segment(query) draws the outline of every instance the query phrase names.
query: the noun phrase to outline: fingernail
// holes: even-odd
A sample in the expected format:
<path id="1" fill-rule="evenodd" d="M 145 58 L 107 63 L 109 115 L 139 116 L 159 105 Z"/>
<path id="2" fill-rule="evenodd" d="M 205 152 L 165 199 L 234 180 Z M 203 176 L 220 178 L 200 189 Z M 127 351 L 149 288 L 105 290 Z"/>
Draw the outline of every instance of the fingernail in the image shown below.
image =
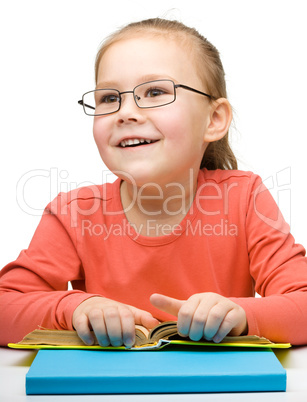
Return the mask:
<path id="1" fill-rule="evenodd" d="M 93 338 L 88 338 L 84 340 L 84 343 L 89 346 L 92 346 L 94 342 Z"/>
<path id="2" fill-rule="evenodd" d="M 110 344 L 109 338 L 107 337 L 98 337 L 97 339 L 100 346 L 104 347 L 108 347 Z"/>
<path id="3" fill-rule="evenodd" d="M 131 348 L 134 344 L 135 343 L 134 339 L 130 338 L 129 338 L 127 339 L 126 339 L 124 343 L 127 348 Z"/>
<path id="4" fill-rule="evenodd" d="M 215 343 L 219 343 L 222 339 L 220 337 L 216 336 L 211 340 Z"/>
<path id="5" fill-rule="evenodd" d="M 122 342 L 120 341 L 113 341 L 112 344 L 112 346 L 117 347 L 121 346 L 122 344 Z"/>
<path id="6" fill-rule="evenodd" d="M 100 342 L 100 346 L 104 347 L 108 347 L 110 345 L 109 341 L 102 341 L 104 342 Z"/>

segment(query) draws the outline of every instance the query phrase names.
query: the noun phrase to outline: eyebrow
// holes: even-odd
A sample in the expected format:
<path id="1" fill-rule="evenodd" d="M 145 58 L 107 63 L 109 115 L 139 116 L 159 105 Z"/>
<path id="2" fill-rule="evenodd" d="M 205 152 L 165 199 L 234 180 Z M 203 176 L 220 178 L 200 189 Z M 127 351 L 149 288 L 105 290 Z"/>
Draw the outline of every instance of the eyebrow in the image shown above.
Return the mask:
<path id="1" fill-rule="evenodd" d="M 115 89 L 116 87 L 117 86 L 115 81 L 101 81 L 103 82 L 99 82 L 96 86 L 96 89 L 100 89 L 107 88 Z"/>
<path id="2" fill-rule="evenodd" d="M 173 81 L 177 81 L 174 78 L 165 74 L 151 74 L 143 76 L 137 81 L 138 83 L 137 85 L 150 81 L 168 79 Z M 115 89 L 119 87 L 120 86 L 118 82 L 116 81 L 102 81 L 97 84 L 96 89 L 102 89 L 106 88 Z"/>

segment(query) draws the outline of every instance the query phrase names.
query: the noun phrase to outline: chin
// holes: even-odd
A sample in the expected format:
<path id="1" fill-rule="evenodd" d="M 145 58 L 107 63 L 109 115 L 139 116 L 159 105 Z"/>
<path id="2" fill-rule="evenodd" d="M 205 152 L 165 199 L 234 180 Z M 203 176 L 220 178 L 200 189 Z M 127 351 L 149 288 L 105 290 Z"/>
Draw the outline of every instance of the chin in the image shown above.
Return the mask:
<path id="1" fill-rule="evenodd" d="M 148 185 L 152 183 L 156 186 L 160 184 L 161 180 L 160 181 L 157 174 L 152 174 L 152 172 L 148 172 L 145 168 L 141 168 L 136 171 L 113 171 L 114 175 L 115 174 L 121 179 L 134 186 L 138 188 Z"/>

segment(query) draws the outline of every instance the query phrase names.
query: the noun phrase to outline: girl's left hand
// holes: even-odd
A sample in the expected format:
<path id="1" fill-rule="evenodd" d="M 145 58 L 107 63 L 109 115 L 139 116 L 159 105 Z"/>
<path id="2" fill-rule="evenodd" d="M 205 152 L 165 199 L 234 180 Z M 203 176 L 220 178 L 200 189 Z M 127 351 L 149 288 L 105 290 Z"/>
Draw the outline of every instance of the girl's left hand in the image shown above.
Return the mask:
<path id="1" fill-rule="evenodd" d="M 153 294 L 150 298 L 151 303 L 156 307 L 165 312 L 178 316 L 178 321 L 177 325 L 179 334 L 184 337 L 189 337 L 191 340 L 198 341 L 204 338 L 207 340 L 212 340 L 217 343 L 221 341 L 226 335 L 238 336 L 247 333 L 247 323 L 246 314 L 243 308 L 230 300 L 222 296 L 215 293 L 201 293 L 192 295 L 188 300 L 180 300 L 159 294 Z"/>

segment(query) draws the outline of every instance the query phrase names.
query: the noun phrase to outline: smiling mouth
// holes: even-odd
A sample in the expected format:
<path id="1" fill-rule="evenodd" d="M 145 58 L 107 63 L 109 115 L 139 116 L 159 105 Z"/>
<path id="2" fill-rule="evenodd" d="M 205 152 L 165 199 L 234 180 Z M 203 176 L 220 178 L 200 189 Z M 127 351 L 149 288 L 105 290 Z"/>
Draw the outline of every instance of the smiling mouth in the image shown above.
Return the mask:
<path id="1" fill-rule="evenodd" d="M 151 144 L 156 142 L 159 140 L 141 139 L 125 139 L 127 140 L 122 140 L 118 146 L 122 148 L 131 147 L 137 147 L 139 146 Z"/>

